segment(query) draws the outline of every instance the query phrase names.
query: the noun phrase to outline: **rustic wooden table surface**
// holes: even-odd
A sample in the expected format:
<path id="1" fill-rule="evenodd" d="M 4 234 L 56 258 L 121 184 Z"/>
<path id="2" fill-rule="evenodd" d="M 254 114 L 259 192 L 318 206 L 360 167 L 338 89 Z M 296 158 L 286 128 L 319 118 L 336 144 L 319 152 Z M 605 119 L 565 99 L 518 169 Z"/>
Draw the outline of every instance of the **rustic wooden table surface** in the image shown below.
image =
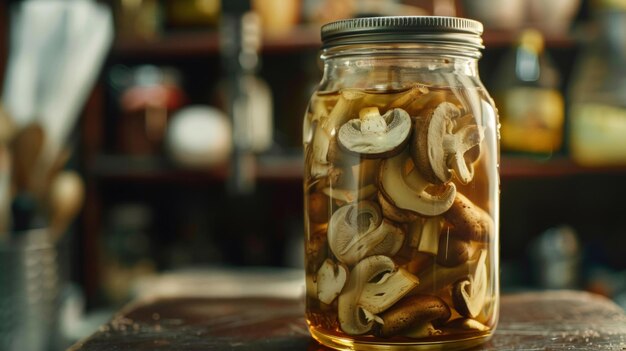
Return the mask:
<path id="1" fill-rule="evenodd" d="M 303 304 L 299 300 L 271 298 L 246 298 L 226 299 L 204 298 L 170 298 L 140 302 L 132 305 L 123 310 L 110 322 L 89 338 L 73 346 L 71 351 L 166 350 L 245 350 L 264 351 L 291 350 L 323 351 L 328 349 L 319 345 L 309 336 L 303 316 Z M 501 315 L 499 325 L 492 340 L 473 350 L 626 350 L 626 314 L 619 307 L 603 297 L 582 292 L 570 291 L 548 291 L 523 293 L 502 296 L 501 305 Z"/>

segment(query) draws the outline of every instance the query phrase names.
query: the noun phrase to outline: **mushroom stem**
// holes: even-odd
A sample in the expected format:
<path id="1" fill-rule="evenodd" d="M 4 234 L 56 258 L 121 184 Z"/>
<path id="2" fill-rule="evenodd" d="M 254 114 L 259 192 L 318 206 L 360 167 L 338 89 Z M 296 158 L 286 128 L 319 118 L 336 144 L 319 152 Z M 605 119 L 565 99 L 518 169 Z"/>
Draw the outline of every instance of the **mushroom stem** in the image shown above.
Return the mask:
<path id="1" fill-rule="evenodd" d="M 442 226 L 442 222 L 441 217 L 434 217 L 426 218 L 423 223 L 417 222 L 411 223 L 409 227 L 409 231 L 411 234 L 411 239 L 410 246 L 414 248 L 419 252 L 429 253 L 437 257 L 439 245 L 439 237 Z"/>
<path id="2" fill-rule="evenodd" d="M 327 175 L 331 168 L 328 159 L 328 154 L 331 140 L 328 134 L 317 122 L 313 122 L 312 125 L 313 130 L 312 153 L 312 160 L 311 175 L 314 177 L 322 177 Z"/>
<path id="3" fill-rule="evenodd" d="M 338 128 L 356 115 L 356 111 L 366 94 L 361 91 L 352 89 L 348 89 L 342 91 L 337 102 L 326 119 L 322 121 L 321 127 L 328 132 L 331 136 L 335 135 Z"/>
<path id="4" fill-rule="evenodd" d="M 387 124 L 384 118 L 380 114 L 378 107 L 368 107 L 360 110 L 359 115 L 359 119 L 361 123 L 360 128 L 361 132 L 365 135 L 372 134 L 381 134 L 387 131 Z"/>
<path id="5" fill-rule="evenodd" d="M 429 90 L 425 85 L 417 84 L 407 91 L 403 93 L 396 99 L 391 102 L 385 109 L 399 108 L 403 108 L 404 109 L 412 103 L 419 97 L 423 95 L 428 94 Z"/>

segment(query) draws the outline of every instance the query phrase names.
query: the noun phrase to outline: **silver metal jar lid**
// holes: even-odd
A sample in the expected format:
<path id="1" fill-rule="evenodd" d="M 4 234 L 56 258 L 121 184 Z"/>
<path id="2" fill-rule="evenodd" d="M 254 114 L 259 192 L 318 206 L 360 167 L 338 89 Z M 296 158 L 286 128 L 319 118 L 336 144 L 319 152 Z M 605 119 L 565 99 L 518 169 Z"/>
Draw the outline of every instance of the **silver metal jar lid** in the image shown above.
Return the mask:
<path id="1" fill-rule="evenodd" d="M 340 45 L 378 43 L 443 43 L 460 44 L 479 49 L 483 48 L 481 36 L 483 32 L 483 26 L 480 22 L 469 19 L 453 17 L 427 16 L 394 16 L 390 17 L 375 17 L 341 20 L 324 25 L 321 30 L 321 36 L 324 48 Z"/>

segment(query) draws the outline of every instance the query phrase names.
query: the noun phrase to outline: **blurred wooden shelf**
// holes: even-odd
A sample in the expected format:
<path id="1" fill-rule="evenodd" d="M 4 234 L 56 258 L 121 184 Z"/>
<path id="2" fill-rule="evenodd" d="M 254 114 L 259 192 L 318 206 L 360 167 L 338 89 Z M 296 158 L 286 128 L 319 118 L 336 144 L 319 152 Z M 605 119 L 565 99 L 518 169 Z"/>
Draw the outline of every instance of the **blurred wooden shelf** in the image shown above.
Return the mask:
<path id="1" fill-rule="evenodd" d="M 120 39 L 115 42 L 113 49 L 113 56 L 127 58 L 170 58 L 194 56 L 208 56 L 218 54 L 220 49 L 219 34 L 215 31 L 199 31 L 197 32 L 174 32 L 152 39 Z M 301 25 L 284 34 L 264 35 L 262 49 L 264 53 L 292 53 L 304 49 L 317 50 L 321 47 L 320 27 L 315 25 Z M 512 45 L 517 39 L 519 33 L 515 31 L 499 30 L 488 30 L 483 35 L 484 44 L 488 47 L 504 47 Z M 548 47 L 571 47 L 577 42 L 572 36 L 566 33 L 545 33 L 545 42 Z"/>
<path id="2" fill-rule="evenodd" d="M 112 53 L 115 57 L 130 58 L 142 58 L 146 57 L 169 58 L 192 56 L 208 56 L 218 54 L 220 49 L 219 33 L 215 31 L 200 31 L 196 32 L 179 32 L 169 33 L 153 39 L 120 39 L 115 41 Z M 284 34 L 270 34 L 264 35 L 262 49 L 264 53 L 296 52 L 303 49 L 319 49 L 321 41 L 318 26 L 300 26 Z"/>
<path id="3" fill-rule="evenodd" d="M 96 160 L 91 170 L 91 174 L 100 179 L 109 181 L 159 183 L 197 182 L 201 183 L 212 182 L 224 182 L 228 176 L 228 165 L 224 164 L 204 169 L 192 169 L 182 168 L 161 157 L 138 157 L 118 155 L 99 155 Z M 565 157 L 561 156 L 543 160 L 519 156 L 504 155 L 501 159 L 501 179 L 544 179 L 591 175 L 626 175 L 626 166 L 585 167 L 577 164 Z M 289 156 L 281 155 L 260 155 L 257 159 L 256 178 L 261 181 L 298 182 L 302 180 L 303 170 L 303 158 L 299 155 L 294 154 Z"/>
<path id="4" fill-rule="evenodd" d="M 95 160 L 90 170 L 91 175 L 101 180 L 108 181 L 158 183 L 191 183 L 223 182 L 227 179 L 229 172 L 228 164 L 222 164 L 207 168 L 183 168 L 169 161 L 162 157 L 114 155 L 99 155 Z M 261 181 L 301 181 L 303 172 L 303 164 L 302 157 L 298 155 L 286 156 L 262 155 L 257 158 L 256 178 Z"/>
<path id="5" fill-rule="evenodd" d="M 620 166 L 601 166 L 593 167 L 580 165 L 565 156 L 557 156 L 547 159 L 538 159 L 520 156 L 503 155 L 501 158 L 501 171 L 500 169 L 501 178 L 507 179 L 526 178 L 561 178 L 574 176 L 597 175 L 626 175 L 626 165 Z"/>

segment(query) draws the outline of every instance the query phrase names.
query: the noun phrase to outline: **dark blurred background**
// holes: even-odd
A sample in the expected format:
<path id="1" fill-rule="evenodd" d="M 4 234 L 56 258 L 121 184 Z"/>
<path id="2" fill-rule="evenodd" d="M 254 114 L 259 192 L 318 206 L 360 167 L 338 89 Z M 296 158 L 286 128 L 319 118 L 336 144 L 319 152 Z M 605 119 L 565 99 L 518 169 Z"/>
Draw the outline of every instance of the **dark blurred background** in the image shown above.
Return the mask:
<path id="1" fill-rule="evenodd" d="M 310 96 L 321 78 L 319 29 L 323 23 L 342 18 L 373 15 L 430 14 L 476 18 L 485 24 L 483 57 L 480 61 L 480 76 L 496 101 L 506 132 L 503 136 L 501 167 L 501 276 L 503 289 L 574 288 L 603 293 L 626 307 L 626 86 L 626 1 L 595 1 L 381 0 L 377 1 L 251 0 L 117 0 L 102 2 L 113 14 L 115 36 L 93 84 L 85 96 L 84 107 L 65 142 L 72 151 L 65 168 L 77 171 L 84 181 L 85 197 L 77 219 L 60 241 L 61 255 L 66 261 L 67 275 L 85 299 L 88 311 L 116 308 L 133 297 L 134 283 L 157 273 L 197 267 L 302 267 L 303 253 L 301 121 Z M 6 67 L 11 48 L 12 11 L 21 1 L 0 3 L 0 67 Z M 248 111 L 242 114 L 234 110 L 233 99 L 245 99 Z M 239 113 L 246 120 L 243 127 L 231 118 Z M 545 135 L 544 141 L 532 141 L 529 135 Z"/>

